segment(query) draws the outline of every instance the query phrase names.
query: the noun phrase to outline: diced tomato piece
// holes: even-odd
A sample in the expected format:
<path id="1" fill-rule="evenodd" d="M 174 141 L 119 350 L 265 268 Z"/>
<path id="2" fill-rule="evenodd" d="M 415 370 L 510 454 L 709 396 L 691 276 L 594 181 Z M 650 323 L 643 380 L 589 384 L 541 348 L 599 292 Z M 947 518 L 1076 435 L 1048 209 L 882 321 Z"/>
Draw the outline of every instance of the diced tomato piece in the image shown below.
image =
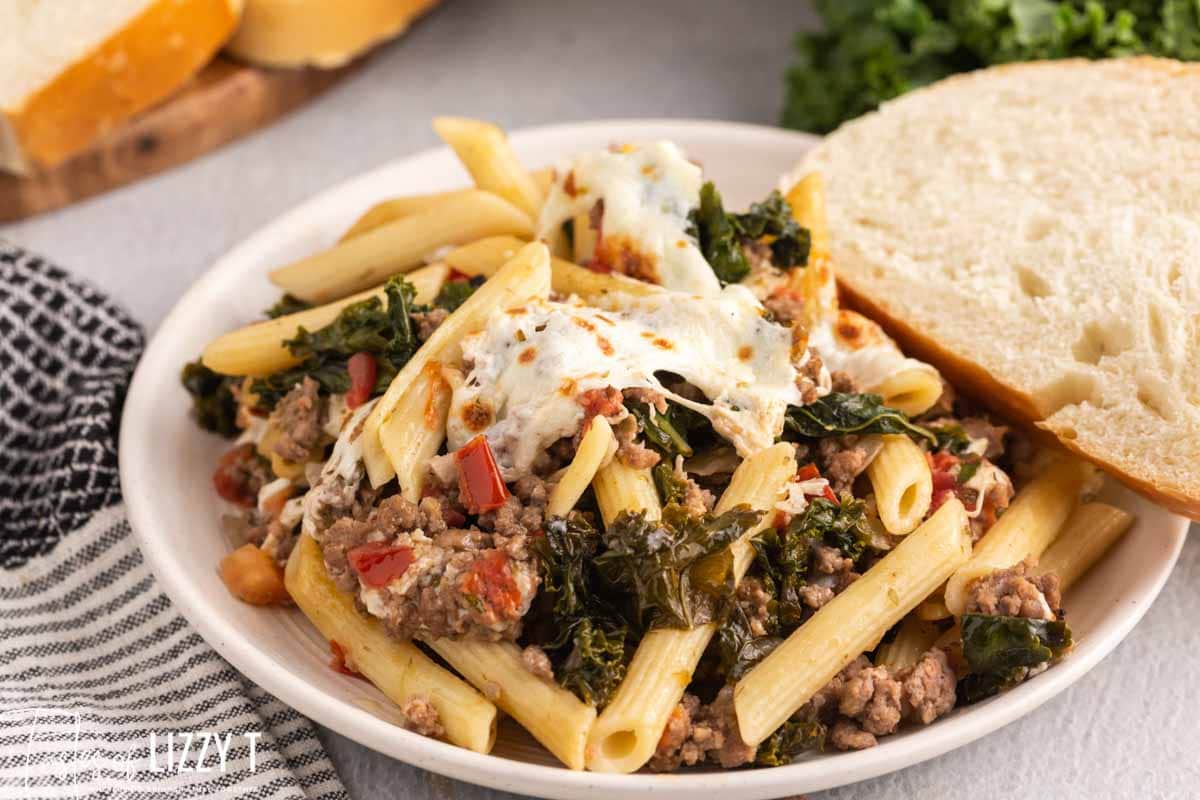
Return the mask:
<path id="1" fill-rule="evenodd" d="M 336 640 L 330 640 L 330 648 L 332 656 L 329 666 L 335 671 L 341 674 L 357 678 L 362 678 L 361 674 L 349 666 L 346 660 L 346 655 L 344 650 Z"/>
<path id="2" fill-rule="evenodd" d="M 412 548 L 394 545 L 384 542 L 369 542 L 347 551 L 347 560 L 367 586 L 379 588 L 402 576 L 415 559 Z"/>
<path id="3" fill-rule="evenodd" d="M 823 492 L 823 496 L 830 501 L 834 503 L 839 503 L 839 500 L 837 496 L 833 491 L 831 487 L 827 485 L 824 488 Z"/>
<path id="4" fill-rule="evenodd" d="M 505 504 L 509 494 L 485 435 L 479 434 L 455 453 L 455 462 L 457 467 L 460 499 L 470 513 L 474 514 L 494 510 Z"/>
<path id="5" fill-rule="evenodd" d="M 959 463 L 960 459 L 952 454 L 944 452 L 926 454 L 930 465 L 932 481 L 932 488 L 931 511 L 936 511 L 948 499 L 955 494 L 958 486 L 953 470 Z"/>
<path id="6" fill-rule="evenodd" d="M 623 398 L 619 390 L 610 386 L 602 388 L 589 389 L 579 394 L 575 401 L 583 407 L 585 417 L 584 430 L 589 423 L 591 419 L 597 416 L 609 417 L 620 413 L 623 408 Z"/>
<path id="7" fill-rule="evenodd" d="M 470 282 L 471 276 L 464 272 L 452 267 L 449 272 L 446 278 L 447 282 Z"/>
<path id="8" fill-rule="evenodd" d="M 247 443 L 231 449 L 222 456 L 213 475 L 213 485 L 218 494 L 226 501 L 246 507 L 253 507 L 257 501 L 256 493 L 249 487 L 249 465 L 255 457 L 255 445 Z"/>
<path id="9" fill-rule="evenodd" d="M 354 409 L 361 405 L 369 399 L 374 390 L 377 376 L 377 362 L 373 355 L 367 352 L 357 352 L 348 360 L 347 367 L 351 382 L 351 386 L 345 397 L 347 407 Z"/>
<path id="10" fill-rule="evenodd" d="M 796 480 L 802 482 L 820 477 L 820 473 L 819 470 L 815 464 L 810 462 L 799 469 L 796 475 Z"/>
<path id="11" fill-rule="evenodd" d="M 506 567 L 510 558 L 501 550 L 492 550 L 472 563 L 462 582 L 463 590 L 482 599 L 500 614 L 510 613 L 517 608 L 521 600 L 521 594 L 511 573 Z"/>

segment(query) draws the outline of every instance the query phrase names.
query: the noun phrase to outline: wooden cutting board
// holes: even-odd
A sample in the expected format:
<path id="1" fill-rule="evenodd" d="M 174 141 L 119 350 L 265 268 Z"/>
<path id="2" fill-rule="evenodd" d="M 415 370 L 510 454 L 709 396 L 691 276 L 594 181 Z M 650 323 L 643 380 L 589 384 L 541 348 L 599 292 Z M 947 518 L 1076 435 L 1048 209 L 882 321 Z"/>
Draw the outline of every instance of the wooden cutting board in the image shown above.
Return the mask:
<path id="1" fill-rule="evenodd" d="M 187 86 L 169 100 L 141 114 L 59 166 L 27 176 L 18 176 L 0 171 L 0 222 L 11 221 L 61 207 L 176 166 L 265 126 L 325 90 L 356 67 L 357 63 L 335 70 L 276 70 L 253 67 L 219 57 L 199 73 Z"/>

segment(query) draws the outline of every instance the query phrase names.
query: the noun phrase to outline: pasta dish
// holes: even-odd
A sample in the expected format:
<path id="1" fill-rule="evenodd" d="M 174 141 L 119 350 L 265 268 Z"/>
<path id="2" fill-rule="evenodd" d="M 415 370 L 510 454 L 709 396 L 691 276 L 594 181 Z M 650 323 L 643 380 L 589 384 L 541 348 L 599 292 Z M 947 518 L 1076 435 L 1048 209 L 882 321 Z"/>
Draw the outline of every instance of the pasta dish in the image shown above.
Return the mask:
<path id="1" fill-rule="evenodd" d="M 395 703 L 405 728 L 479 752 L 491 751 L 499 712 L 507 713 L 568 768 L 612 772 L 782 765 L 813 751 L 866 749 L 901 728 L 928 725 L 960 706 L 996 695 L 1050 667 L 1072 648 L 1063 595 L 1132 523 L 1128 513 L 1091 499 L 1100 478 L 1093 466 L 1042 447 L 957 394 L 933 366 L 905 355 L 877 323 L 838 304 L 820 174 L 811 174 L 739 212 L 730 211 L 701 168 L 672 142 L 620 142 L 539 171 L 521 165 L 498 127 L 472 120 L 442 117 L 433 123 L 473 178 L 473 188 L 386 199 L 367 210 L 334 246 L 270 273 L 283 295 L 262 320 L 217 338 L 181 373 L 198 424 L 232 440 L 212 478 L 234 548 L 218 567 L 228 590 L 250 605 L 296 605 L 329 642 L 332 669 L 370 682 Z"/>

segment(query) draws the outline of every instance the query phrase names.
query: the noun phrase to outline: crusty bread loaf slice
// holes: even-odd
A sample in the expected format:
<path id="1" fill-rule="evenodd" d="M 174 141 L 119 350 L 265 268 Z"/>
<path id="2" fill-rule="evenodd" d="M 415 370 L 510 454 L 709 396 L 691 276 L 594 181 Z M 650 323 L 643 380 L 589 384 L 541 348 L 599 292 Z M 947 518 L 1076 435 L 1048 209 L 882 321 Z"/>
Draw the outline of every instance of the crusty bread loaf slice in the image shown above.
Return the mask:
<path id="1" fill-rule="evenodd" d="M 247 0 L 242 23 L 228 47 L 230 53 L 248 62 L 281 67 L 309 66 L 332 68 L 341 66 L 372 47 L 404 32 L 415 19 L 436 4 L 440 0 Z"/>
<path id="2" fill-rule="evenodd" d="M 1132 487 L 1178 512 L 1200 519 L 1200 67 L 1147 58 L 1103 62 L 1063 61 L 1004 66 L 959 76 L 903 97 L 831 134 L 807 158 L 794 177 L 816 169 L 825 175 L 834 267 L 847 301 L 879 320 L 909 352 L 938 366 L 953 381 L 1002 412 L 1052 433 L 1067 447 L 1101 465 Z"/>
<path id="3" fill-rule="evenodd" d="M 50 166 L 58 164 L 122 121 L 168 96 L 205 64 L 234 30 L 243 0 L 75 0 L 66 3 L 41 0 L 5 0 L 0 3 L 0 168 L 24 173 L 35 165 Z"/>

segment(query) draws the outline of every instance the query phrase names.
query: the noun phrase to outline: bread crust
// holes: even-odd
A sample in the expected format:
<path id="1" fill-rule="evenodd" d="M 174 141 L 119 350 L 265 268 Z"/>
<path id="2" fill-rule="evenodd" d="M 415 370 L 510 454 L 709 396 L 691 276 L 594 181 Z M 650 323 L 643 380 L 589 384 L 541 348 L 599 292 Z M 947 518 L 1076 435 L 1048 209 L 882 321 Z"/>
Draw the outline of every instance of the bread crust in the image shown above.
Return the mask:
<path id="1" fill-rule="evenodd" d="M 5 152 L 0 152 L 0 166 L 25 172 L 34 164 L 51 167 L 66 159 L 124 120 L 162 100 L 184 83 L 209 60 L 232 33 L 238 21 L 239 0 L 161 0 L 149 6 L 123 28 L 44 85 L 18 107 L 4 110 L 7 126 Z"/>
<path id="2" fill-rule="evenodd" d="M 1133 490 L 1168 509 L 1200 522 L 1200 500 L 1176 491 L 1158 486 L 1130 473 L 1094 454 L 1084 451 L 1075 441 L 1055 434 L 1044 422 L 1032 397 L 1026 393 L 997 379 L 977 364 L 944 348 L 876 300 L 866 291 L 839 277 L 839 296 L 844 304 L 875 320 L 901 347 L 905 353 L 935 366 L 956 389 L 1007 421 L 1016 423 L 1042 443 L 1054 443 L 1095 464 Z"/>

